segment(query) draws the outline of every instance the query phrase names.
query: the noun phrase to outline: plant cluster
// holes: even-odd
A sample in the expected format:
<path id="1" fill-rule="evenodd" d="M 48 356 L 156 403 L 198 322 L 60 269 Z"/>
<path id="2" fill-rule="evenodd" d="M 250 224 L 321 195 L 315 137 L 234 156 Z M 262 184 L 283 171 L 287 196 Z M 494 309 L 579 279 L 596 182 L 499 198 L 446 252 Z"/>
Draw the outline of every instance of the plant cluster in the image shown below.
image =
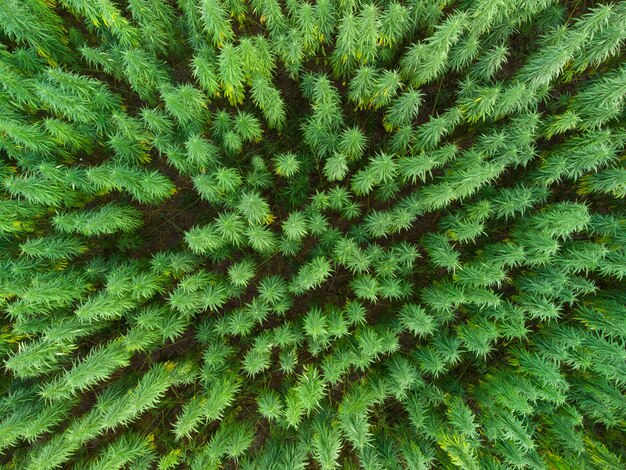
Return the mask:
<path id="1" fill-rule="evenodd" d="M 528 0 L 0 0 L 0 364 L 0 469 L 89 469 L 395 470 L 406 469 L 618 469 L 626 466 L 626 219 L 625 215 L 626 75 L 626 2 Z"/>

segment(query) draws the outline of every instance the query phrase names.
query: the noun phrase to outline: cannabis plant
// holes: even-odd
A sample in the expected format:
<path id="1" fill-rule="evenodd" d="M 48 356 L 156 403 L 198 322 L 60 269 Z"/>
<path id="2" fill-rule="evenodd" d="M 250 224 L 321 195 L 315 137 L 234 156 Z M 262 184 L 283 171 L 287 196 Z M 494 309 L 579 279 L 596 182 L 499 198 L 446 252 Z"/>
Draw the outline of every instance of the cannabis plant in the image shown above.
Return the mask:
<path id="1" fill-rule="evenodd" d="M 192 469 L 364 469 L 626 469 L 626 167 L 626 2 L 479 0 L 0 0 L 0 364 L 0 469 Z"/>

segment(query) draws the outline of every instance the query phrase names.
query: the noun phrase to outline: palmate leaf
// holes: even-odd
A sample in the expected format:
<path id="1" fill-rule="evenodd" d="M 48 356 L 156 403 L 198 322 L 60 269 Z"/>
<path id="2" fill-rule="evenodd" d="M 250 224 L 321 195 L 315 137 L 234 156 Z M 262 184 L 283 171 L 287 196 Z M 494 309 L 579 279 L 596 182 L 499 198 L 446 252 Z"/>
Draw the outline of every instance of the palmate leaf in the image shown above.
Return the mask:
<path id="1" fill-rule="evenodd" d="M 361 299 L 368 300 L 371 302 L 376 302 L 379 294 L 380 286 L 378 281 L 376 278 L 369 275 L 359 275 L 353 280 L 352 284 L 352 288 L 356 296 Z"/>
<path id="2" fill-rule="evenodd" d="M 588 207 L 582 204 L 570 203 L 561 203 L 549 207 L 544 211 L 531 219 L 534 227 L 549 236 L 554 237 L 564 238 L 568 236 L 573 232 L 582 230 L 589 222 Z"/>
<path id="3" fill-rule="evenodd" d="M 202 291 L 203 301 L 203 307 L 209 310 L 214 312 L 218 310 L 225 304 L 229 297 L 228 292 L 226 288 L 223 284 L 218 282 L 219 283 L 210 284 Z"/>
<path id="4" fill-rule="evenodd" d="M 248 376 L 253 377 L 262 372 L 270 367 L 271 357 L 270 359 L 271 350 L 270 346 L 261 342 L 248 351 L 242 362 L 242 367 L 244 371 Z"/>
<path id="5" fill-rule="evenodd" d="M 236 154 L 241 152 L 243 148 L 243 141 L 237 133 L 233 131 L 227 131 L 223 137 L 223 146 L 226 151 L 231 154 Z"/>
<path id="6" fill-rule="evenodd" d="M 246 80 L 249 85 L 255 77 L 271 78 L 276 66 L 275 61 L 274 52 L 269 43 L 263 36 L 257 35 L 252 37 L 241 37 L 237 47 L 246 76 Z M 236 2 L 230 1 L 231 4 Z"/>
<path id="7" fill-rule="evenodd" d="M 358 38 L 359 34 L 358 27 L 358 21 L 352 12 L 343 15 L 337 26 L 337 37 L 335 47 L 331 58 L 331 62 L 333 69 L 335 75 L 344 78 L 352 71 L 356 63 L 356 59 L 358 44 Z"/>
<path id="8" fill-rule="evenodd" d="M 411 46 L 400 62 L 402 74 L 413 86 L 418 86 L 438 77 L 445 69 L 449 49 L 457 43 L 466 25 L 467 21 L 467 17 L 465 13 L 459 12 L 457 14 L 449 16 L 447 21 L 437 25 L 434 34 L 430 36 L 427 42 L 414 44 Z"/>
<path id="9" fill-rule="evenodd" d="M 252 187 L 261 189 L 271 187 L 273 183 L 271 173 L 268 168 L 265 160 L 259 156 L 257 155 L 252 157 L 252 171 L 247 175 L 246 182 Z"/>
<path id="10" fill-rule="evenodd" d="M 607 276 L 612 276 L 620 280 L 626 277 L 626 270 L 624 266 L 624 261 L 626 258 L 626 250 L 621 250 L 619 251 L 613 252 L 607 255 L 605 259 L 600 263 L 600 271 L 603 275 Z"/>
<path id="11" fill-rule="evenodd" d="M 76 308 L 75 313 L 80 320 L 87 322 L 103 319 L 114 319 L 119 318 L 136 306 L 137 302 L 127 298 L 121 298 L 101 292 L 94 296 L 90 297 L 83 302 Z"/>
<path id="12" fill-rule="evenodd" d="M 20 177 L 11 176 L 3 181 L 3 186 L 11 195 L 17 199 L 24 199 L 29 202 L 37 204 L 52 206 L 62 206 L 65 202 L 66 198 L 71 198 L 71 193 L 69 194 L 65 191 L 62 185 L 34 175 L 24 175 Z"/>
<path id="13" fill-rule="evenodd" d="M 289 153 L 285 153 L 277 156 L 274 160 L 275 170 L 276 174 L 287 178 L 291 177 L 295 175 L 299 172 L 301 166 L 301 162 L 296 154 Z"/>
<path id="14" fill-rule="evenodd" d="M 231 105 L 240 104 L 244 98 L 244 74 L 240 60 L 236 48 L 231 44 L 225 44 L 222 48 L 218 58 L 218 71 L 224 94 L 228 99 Z"/>
<path id="15" fill-rule="evenodd" d="M 299 405 L 307 416 L 315 409 L 320 408 L 320 402 L 325 393 L 326 384 L 325 384 L 316 367 L 305 367 L 303 372 L 299 378 L 298 385 L 294 388 L 299 398 Z"/>
<path id="16" fill-rule="evenodd" d="M 62 416 L 68 412 L 71 407 L 75 405 L 75 400 L 68 400 L 51 404 L 46 404 L 40 400 L 35 401 L 31 398 L 19 392 L 11 395 L 9 400 L 7 400 L 7 404 L 14 403 L 12 407 L 4 407 L 10 412 L 6 414 L 2 424 L 2 439 L 0 439 L 0 448 L 5 449 L 15 444 L 20 439 L 25 439 L 31 443 L 39 436 L 48 432 L 61 422 Z"/>
<path id="17" fill-rule="evenodd" d="M 257 142 L 261 140 L 263 132 L 259 121 L 251 114 L 239 111 L 235 117 L 234 122 L 234 126 L 235 130 L 241 137 L 244 141 L 253 141 Z"/>
<path id="18" fill-rule="evenodd" d="M 260 300 L 271 306 L 275 306 L 288 297 L 288 284 L 284 279 L 276 275 L 271 276 L 267 276 L 260 281 L 258 287 Z"/>
<path id="19" fill-rule="evenodd" d="M 342 446 L 341 433 L 339 428 L 320 419 L 314 423 L 313 445 L 313 451 L 316 461 L 320 464 L 320 468 L 324 470 L 330 470 L 339 468 L 338 462 L 340 451 Z"/>
<path id="20" fill-rule="evenodd" d="M 174 126 L 173 121 L 162 111 L 163 110 L 145 107 L 141 111 L 141 118 L 149 130 L 157 135 L 165 135 L 170 134 Z"/>
<path id="21" fill-rule="evenodd" d="M 351 182 L 351 187 L 353 192 L 358 196 L 365 196 L 371 193 L 375 186 L 380 182 L 374 173 L 375 172 L 368 169 L 363 169 L 358 172 L 352 177 Z"/>
<path id="22" fill-rule="evenodd" d="M 301 240 L 289 238 L 282 234 L 279 241 L 279 246 L 278 250 L 286 257 L 293 257 L 297 255 L 300 251 L 302 249 L 302 245 Z"/>
<path id="23" fill-rule="evenodd" d="M 257 252 L 268 255 L 276 251 L 277 245 L 276 235 L 266 227 L 258 225 L 252 225 L 246 229 L 246 235 L 248 239 L 248 244 Z"/>
<path id="24" fill-rule="evenodd" d="M 247 286 L 250 281 L 254 278 L 255 274 L 255 266 L 254 262 L 250 259 L 245 259 L 240 262 L 232 264 L 228 269 L 228 275 L 231 282 L 236 286 Z"/>
<path id="25" fill-rule="evenodd" d="M 242 215 L 245 217 L 249 224 L 261 223 L 267 220 L 270 215 L 270 208 L 268 204 L 256 190 L 242 193 L 239 201 L 238 208 Z"/>
<path id="26" fill-rule="evenodd" d="M 237 458 L 243 454 L 250 446 L 254 439 L 254 428 L 248 423 L 234 423 L 229 430 L 229 434 L 228 445 L 226 449 L 226 454 L 231 458 Z"/>
<path id="27" fill-rule="evenodd" d="M 329 335 L 327 327 L 327 320 L 322 311 L 318 308 L 312 308 L 307 314 L 304 320 L 303 327 L 305 334 L 311 338 L 315 342 L 326 339 Z"/>
<path id="28" fill-rule="evenodd" d="M 231 212 L 221 212 L 214 223 L 215 230 L 223 239 L 236 246 L 241 246 L 245 241 L 245 231 L 246 227 L 245 222 L 237 213 Z"/>
<path id="29" fill-rule="evenodd" d="M 215 145 L 198 134 L 194 134 L 189 136 L 185 143 L 185 147 L 188 159 L 198 168 L 205 169 L 210 167 L 215 163 L 218 150 Z"/>
<path id="30" fill-rule="evenodd" d="M 274 128 L 280 130 L 284 125 L 286 120 L 285 103 L 279 91 L 266 79 L 262 77 L 258 77 L 253 80 L 251 90 L 252 99 L 261 110 L 270 128 Z"/>
<path id="31" fill-rule="evenodd" d="M 43 121 L 43 124 L 47 132 L 64 145 L 76 151 L 83 149 L 91 149 L 91 144 L 80 128 L 62 120 L 55 118 L 48 118 Z"/>
<path id="32" fill-rule="evenodd" d="M 292 388 L 286 396 L 285 399 L 285 421 L 288 427 L 298 428 L 303 418 L 304 412 L 303 406 L 300 399 L 299 395 L 296 390 Z"/>
<path id="33" fill-rule="evenodd" d="M 378 109 L 389 104 L 397 94 L 402 85 L 401 79 L 399 73 L 395 71 L 386 70 L 379 75 L 376 79 L 374 85 L 372 96 L 369 103 L 376 109 Z"/>
<path id="34" fill-rule="evenodd" d="M 214 227 L 209 225 L 204 227 L 194 227 L 185 233 L 185 240 L 191 250 L 197 254 L 203 254 L 221 248 L 225 242 Z"/>
<path id="35" fill-rule="evenodd" d="M 410 89 L 394 100 L 393 104 L 388 109 L 385 115 L 385 120 L 388 126 L 393 127 L 401 127 L 410 124 L 412 120 L 416 118 L 422 101 L 422 95 L 420 92 Z"/>
<path id="36" fill-rule="evenodd" d="M 175 193 L 176 189 L 172 181 L 156 170 L 152 171 L 142 170 L 134 168 L 132 166 L 120 164 L 109 164 L 92 167 L 85 174 L 87 180 L 94 187 L 103 192 L 107 192 L 115 190 L 128 192 L 138 202 L 146 204 L 156 204 L 163 201 Z"/>
<path id="37" fill-rule="evenodd" d="M 298 363 L 298 357 L 297 350 L 294 348 L 284 350 L 279 354 L 279 358 L 280 368 L 284 373 L 288 375 L 292 374 L 295 370 Z"/>
<path id="38" fill-rule="evenodd" d="M 451 50 L 449 58 L 451 70 L 458 72 L 466 67 L 475 59 L 479 52 L 479 48 L 480 44 L 477 36 L 474 34 L 460 40 Z"/>
<path id="39" fill-rule="evenodd" d="M 53 341 L 36 341 L 38 342 L 23 343 L 22 349 L 17 353 L 11 354 L 5 361 L 5 367 L 18 377 L 23 378 L 34 377 L 48 373 L 54 370 L 57 363 L 70 354 L 73 348 L 67 342 Z"/>
<path id="40" fill-rule="evenodd" d="M 175 87 L 168 86 L 161 89 L 161 96 L 165 104 L 165 109 L 184 126 L 199 121 L 205 112 L 207 99 L 201 91 L 189 84 L 185 84 Z"/>
<path id="41" fill-rule="evenodd" d="M 200 424 L 204 419 L 204 405 L 203 403 L 205 399 L 201 396 L 195 396 L 190 399 L 183 407 L 182 411 L 177 418 L 174 429 L 176 439 L 179 440 L 185 437 L 191 437 L 191 435 L 197 431 Z"/>
<path id="42" fill-rule="evenodd" d="M 301 294 L 320 285 L 331 275 L 333 270 L 330 261 L 323 257 L 320 256 L 315 258 L 308 263 L 303 265 L 299 270 L 297 275 L 292 281 L 289 290 L 296 294 Z"/>
<path id="43" fill-rule="evenodd" d="M 21 244 L 20 249 L 22 253 L 28 256 L 36 258 L 45 258 L 55 260 L 67 258 L 72 258 L 81 254 L 87 251 L 87 246 L 81 240 L 72 237 L 54 236 L 47 236 L 40 238 L 32 238 Z"/>
<path id="44" fill-rule="evenodd" d="M 307 227 L 307 222 L 303 212 L 295 211 L 290 213 L 286 220 L 283 222 L 282 229 L 288 239 L 295 240 L 299 240 L 306 236 L 308 232 Z"/>
<path id="45" fill-rule="evenodd" d="M 206 397 L 206 401 L 204 405 L 204 414 L 208 420 L 215 420 L 221 418 L 226 408 L 232 404 L 241 385 L 239 379 L 233 377 L 225 376 L 220 379 L 207 390 Z"/>
<path id="46" fill-rule="evenodd" d="M 278 393 L 271 389 L 261 391 L 258 397 L 257 401 L 259 413 L 266 418 L 272 420 L 277 420 L 282 417 L 283 407 Z"/>
<path id="47" fill-rule="evenodd" d="M 422 307 L 414 304 L 405 304 L 402 308 L 400 314 L 400 319 L 402 326 L 416 336 L 425 337 L 433 333 L 435 328 L 436 324 L 432 316 L 428 315 Z"/>
<path id="48" fill-rule="evenodd" d="M 278 55 L 284 63 L 286 68 L 289 73 L 291 78 L 295 78 L 298 74 L 300 72 L 305 55 L 303 40 L 302 35 L 294 28 L 286 28 L 282 33 L 276 37 L 274 47 Z"/>
<path id="49" fill-rule="evenodd" d="M 368 107 L 372 100 L 375 90 L 377 73 L 375 69 L 370 66 L 360 66 L 355 75 L 349 83 L 349 89 L 348 98 L 357 105 L 357 109 L 362 109 Z"/>
<path id="50" fill-rule="evenodd" d="M 499 336 L 499 332 L 496 325 L 490 322 L 480 321 L 475 324 L 469 324 L 461 325 L 458 329 L 458 336 L 462 341 L 465 348 L 470 352 L 480 358 L 485 359 L 490 353 L 494 349 L 495 343 Z"/>
<path id="51" fill-rule="evenodd" d="M 476 470 L 480 468 L 475 451 L 471 444 L 464 438 L 457 434 L 447 434 L 441 436 L 438 440 L 438 444 L 448 455 L 453 464 L 457 467 L 472 470 Z"/>
<path id="52" fill-rule="evenodd" d="M 462 110 L 458 107 L 454 107 L 440 115 L 432 115 L 428 122 L 419 127 L 417 134 L 417 144 L 420 149 L 426 151 L 435 150 L 442 138 L 452 132 L 462 118 Z"/>
<path id="53" fill-rule="evenodd" d="M 482 263 L 478 264 L 467 264 L 454 274 L 454 278 L 460 285 L 473 287 L 478 286 L 486 286 L 495 285 L 500 286 L 506 279 L 506 272 L 498 266 L 486 263 Z"/>
<path id="54" fill-rule="evenodd" d="M 234 169 L 226 168 L 219 168 L 209 174 L 200 174 L 192 177 L 194 186 L 201 197 L 210 202 L 217 202 L 233 195 L 239 188 L 242 183 L 241 175 Z"/>
<path id="55" fill-rule="evenodd" d="M 222 4 L 222 0 L 200 0 L 200 14 L 203 24 L 204 29 L 211 37 L 214 44 L 219 46 L 233 38 L 234 34 L 226 10 Z"/>
<path id="56" fill-rule="evenodd" d="M 40 395 L 47 400 L 54 400 L 67 399 L 74 395 L 77 391 L 81 391 L 98 382 L 109 377 L 116 369 L 129 365 L 131 353 L 126 348 L 123 342 L 119 341 L 115 341 L 104 347 L 94 348 L 81 362 L 76 364 L 62 375 L 47 383 L 43 384 L 40 391 Z"/>
<path id="57" fill-rule="evenodd" d="M 324 175 L 328 181 L 339 181 L 344 179 L 347 175 L 349 171 L 347 156 L 339 153 L 334 153 L 331 157 L 327 158 L 323 169 Z"/>
<path id="58" fill-rule="evenodd" d="M 192 60 L 191 65 L 192 72 L 195 78 L 210 98 L 216 96 L 220 89 L 220 85 L 217 71 L 215 54 L 210 49 L 205 47 L 197 51 Z"/>
<path id="59" fill-rule="evenodd" d="M 502 68 L 506 63 L 509 52 L 508 48 L 504 45 L 496 45 L 482 54 L 475 63 L 470 73 L 485 81 L 493 78 Z"/>
<path id="60" fill-rule="evenodd" d="M 88 468 L 92 470 L 120 469 L 130 463 L 138 464 L 142 461 L 147 462 L 151 461 L 155 457 L 152 453 L 148 439 L 133 433 L 127 432 L 107 447 L 99 456 Z"/>
<path id="61" fill-rule="evenodd" d="M 125 51 L 122 55 L 122 59 L 125 75 L 132 87 L 139 95 L 143 100 L 154 101 L 154 93 L 169 82 L 167 75 L 156 58 L 140 48 Z"/>
<path id="62" fill-rule="evenodd" d="M 620 198 L 626 197 L 626 170 L 623 168 L 616 168 L 612 169 L 608 169 L 582 178 L 581 181 L 579 192 L 583 194 L 592 193 L 602 193 L 611 194 L 615 197 Z"/>

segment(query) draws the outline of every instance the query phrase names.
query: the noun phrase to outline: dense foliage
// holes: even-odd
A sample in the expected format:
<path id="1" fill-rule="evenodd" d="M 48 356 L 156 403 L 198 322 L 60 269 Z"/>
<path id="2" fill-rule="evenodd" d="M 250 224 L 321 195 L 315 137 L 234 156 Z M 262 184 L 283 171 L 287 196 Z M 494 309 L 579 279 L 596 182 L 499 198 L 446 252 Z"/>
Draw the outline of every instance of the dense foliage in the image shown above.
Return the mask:
<path id="1" fill-rule="evenodd" d="M 531 0 L 51 0 L 0 0 L 0 443 L 0 467 L 8 469 L 325 469 L 617 469 L 626 466 L 626 207 L 626 117 L 626 2 Z"/>

